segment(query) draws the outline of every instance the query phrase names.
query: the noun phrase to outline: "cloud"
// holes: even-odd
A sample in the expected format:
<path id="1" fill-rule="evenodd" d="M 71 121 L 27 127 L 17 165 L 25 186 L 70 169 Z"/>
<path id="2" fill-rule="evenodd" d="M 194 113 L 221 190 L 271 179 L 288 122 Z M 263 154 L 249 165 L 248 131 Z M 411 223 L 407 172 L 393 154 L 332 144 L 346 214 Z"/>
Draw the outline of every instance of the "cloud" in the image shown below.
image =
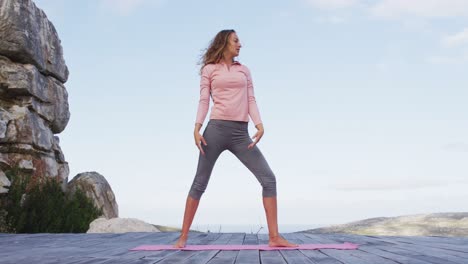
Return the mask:
<path id="1" fill-rule="evenodd" d="M 134 12 L 138 9 L 139 9 L 150 6 L 155 7 L 159 6 L 163 1 L 164 0 L 100 0 L 100 4 L 102 8 L 107 9 L 109 9 L 116 12 L 121 15 L 128 15 Z"/>
<path id="2" fill-rule="evenodd" d="M 468 152 L 468 144 L 463 142 L 455 142 L 453 143 L 448 144 L 444 146 L 443 145 L 443 149 L 448 150 L 446 151 L 464 152 Z"/>
<path id="3" fill-rule="evenodd" d="M 293 14 L 292 13 L 288 11 L 283 10 L 279 12 L 278 15 L 279 17 L 284 18 L 288 18 L 293 16 Z"/>
<path id="4" fill-rule="evenodd" d="M 457 51 L 458 54 L 453 55 L 437 55 L 429 57 L 426 61 L 431 64 L 438 65 L 447 65 L 460 64 L 468 62 L 468 28 L 466 28 L 460 32 L 450 35 L 443 37 L 440 42 L 441 42 L 442 46 L 449 48 L 454 48 L 453 50 Z M 463 143 L 451 144 L 453 145 L 459 145 L 463 146 Z M 466 145 L 465 143 L 465 148 L 468 148 Z"/>
<path id="5" fill-rule="evenodd" d="M 390 66 L 388 62 L 379 62 L 375 64 L 375 69 L 376 67 L 377 71 L 382 72 L 389 72 L 390 70 Z"/>
<path id="6" fill-rule="evenodd" d="M 308 3 L 315 7 L 322 9 L 337 9 L 350 7 L 358 3 L 358 0 L 307 0 Z"/>
<path id="7" fill-rule="evenodd" d="M 334 9 L 341 9 L 359 6 L 369 10 L 371 15 L 382 18 L 391 19 L 397 19 L 403 17 L 424 17 L 428 18 L 447 17 L 468 17 L 468 0 L 379 0 L 373 1 L 351 0 L 306 0 L 306 2 L 316 8 L 333 10 Z"/>
<path id="8" fill-rule="evenodd" d="M 440 55 L 430 56 L 426 61 L 431 64 L 440 65 L 445 65 L 458 64 L 468 62 L 468 53 L 467 53 L 460 55 L 456 56 L 452 56 Z"/>
<path id="9" fill-rule="evenodd" d="M 347 191 L 371 191 L 394 190 L 398 190 L 415 189 L 437 187 L 442 187 L 452 185 L 468 184 L 468 179 L 460 177 L 456 178 L 456 177 L 451 178 L 450 180 L 446 178 L 440 179 L 429 179 L 431 178 L 423 179 L 402 179 L 394 180 L 390 179 L 372 180 L 348 182 L 341 182 L 328 186 L 336 190 Z"/>
<path id="10" fill-rule="evenodd" d="M 384 18 L 393 19 L 405 16 L 411 16 L 426 17 L 430 18 L 435 17 L 445 17 L 468 16 L 468 1 L 464 0 L 382 0 L 370 8 L 371 13 L 375 16 Z"/>
<path id="11" fill-rule="evenodd" d="M 451 47 L 463 45 L 468 43 L 468 28 L 465 28 L 464 30 L 460 32 L 453 35 L 448 36 L 442 39 L 442 43 L 444 46 Z"/>
<path id="12" fill-rule="evenodd" d="M 330 15 L 332 16 L 325 16 L 319 17 L 315 20 L 319 23 L 322 24 L 340 24 L 345 22 L 346 21 L 343 17 L 334 15 Z"/>

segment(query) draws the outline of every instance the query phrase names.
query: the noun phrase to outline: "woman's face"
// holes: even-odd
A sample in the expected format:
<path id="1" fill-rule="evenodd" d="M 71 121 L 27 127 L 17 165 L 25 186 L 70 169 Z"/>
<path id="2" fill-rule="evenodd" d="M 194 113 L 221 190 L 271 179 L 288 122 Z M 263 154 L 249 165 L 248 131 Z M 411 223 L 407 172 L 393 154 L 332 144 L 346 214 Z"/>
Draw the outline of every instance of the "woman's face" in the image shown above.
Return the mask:
<path id="1" fill-rule="evenodd" d="M 239 39 L 236 33 L 234 32 L 232 33 L 231 33 L 228 39 L 228 45 L 227 45 L 225 53 L 232 56 L 232 57 L 236 57 L 239 56 L 239 53 L 241 46 Z"/>

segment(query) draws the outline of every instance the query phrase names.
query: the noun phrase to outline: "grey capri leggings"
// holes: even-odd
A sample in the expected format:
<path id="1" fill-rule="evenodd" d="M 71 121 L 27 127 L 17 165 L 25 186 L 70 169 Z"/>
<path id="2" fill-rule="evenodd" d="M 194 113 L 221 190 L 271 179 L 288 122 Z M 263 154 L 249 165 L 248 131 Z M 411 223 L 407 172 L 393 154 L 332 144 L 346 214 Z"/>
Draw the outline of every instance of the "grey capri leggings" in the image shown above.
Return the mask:
<path id="1" fill-rule="evenodd" d="M 226 149 L 233 153 L 256 177 L 262 187 L 262 196 L 267 197 L 276 196 L 276 178 L 260 150 L 256 145 L 250 149 L 246 147 L 253 142 L 248 133 L 248 122 L 226 120 L 210 119 L 203 133 L 203 137 L 205 138 L 207 145 L 202 144 L 205 155 L 200 152 L 196 174 L 190 189 L 189 194 L 193 199 L 199 200 L 206 189 L 215 163 L 221 153 Z"/>

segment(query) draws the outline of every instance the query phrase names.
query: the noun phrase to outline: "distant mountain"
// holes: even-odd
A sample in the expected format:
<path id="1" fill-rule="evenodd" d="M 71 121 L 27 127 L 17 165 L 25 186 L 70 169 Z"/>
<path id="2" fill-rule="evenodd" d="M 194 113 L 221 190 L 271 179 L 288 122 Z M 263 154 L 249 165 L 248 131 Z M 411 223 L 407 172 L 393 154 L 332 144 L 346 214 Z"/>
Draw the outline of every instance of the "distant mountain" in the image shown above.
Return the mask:
<path id="1" fill-rule="evenodd" d="M 450 212 L 446 213 L 419 214 L 394 217 L 383 217 L 371 218 L 353 222 L 302 231 L 316 234 L 337 233 L 343 233 L 363 235 L 414 236 L 468 236 L 468 212 Z"/>

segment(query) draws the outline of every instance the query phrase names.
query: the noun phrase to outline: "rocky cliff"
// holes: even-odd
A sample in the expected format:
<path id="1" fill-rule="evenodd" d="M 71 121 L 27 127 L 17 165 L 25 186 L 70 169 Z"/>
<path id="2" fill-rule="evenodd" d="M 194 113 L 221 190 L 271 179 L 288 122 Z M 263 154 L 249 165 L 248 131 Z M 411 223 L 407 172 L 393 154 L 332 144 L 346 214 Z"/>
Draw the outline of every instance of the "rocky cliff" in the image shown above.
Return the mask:
<path id="1" fill-rule="evenodd" d="M 64 85 L 68 78 L 69 73 L 63 55 L 61 43 L 56 30 L 43 11 L 30 0 L 0 0 L 0 181 L 8 186 L 8 180 L 5 176 L 4 171 L 14 166 L 26 171 L 43 175 L 60 178 L 63 182 L 62 186 L 65 191 L 69 173 L 68 165 L 60 147 L 58 134 L 64 130 L 70 118 L 67 90 Z M 4 193 L 7 189 L 1 189 Z"/>
<path id="2" fill-rule="evenodd" d="M 95 172 L 91 172 L 78 174 L 70 183 L 68 182 L 69 168 L 60 147 L 58 134 L 65 129 L 70 119 L 68 99 L 68 94 L 64 84 L 68 78 L 69 72 L 64 59 L 61 43 L 54 25 L 49 21 L 45 13 L 30 0 L 0 0 L 0 193 L 7 193 L 11 183 L 5 175 L 5 171 L 13 168 L 20 169 L 22 173 L 58 178 L 62 183 L 62 190 L 71 194 L 78 188 L 84 189 L 85 194 L 92 199 L 97 207 L 102 209 L 104 218 L 113 218 L 118 217 L 118 206 L 113 192 L 105 177 Z"/>

